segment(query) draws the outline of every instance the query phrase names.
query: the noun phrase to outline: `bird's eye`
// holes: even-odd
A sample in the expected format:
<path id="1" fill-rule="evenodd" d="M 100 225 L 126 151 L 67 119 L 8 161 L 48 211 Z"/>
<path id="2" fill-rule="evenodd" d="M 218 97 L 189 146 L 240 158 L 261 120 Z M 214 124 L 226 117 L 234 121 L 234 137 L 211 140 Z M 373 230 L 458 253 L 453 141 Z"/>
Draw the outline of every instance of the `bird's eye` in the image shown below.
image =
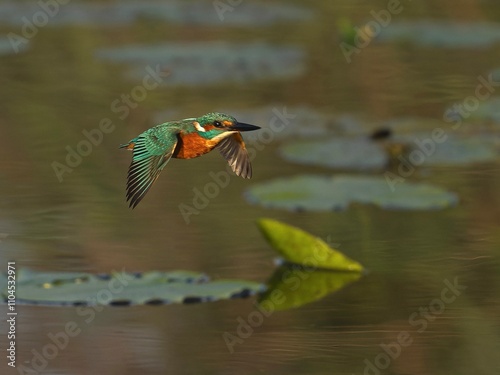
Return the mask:
<path id="1" fill-rule="evenodd" d="M 214 121 L 214 126 L 219 128 L 224 126 L 222 124 L 222 123 L 218 121 Z"/>

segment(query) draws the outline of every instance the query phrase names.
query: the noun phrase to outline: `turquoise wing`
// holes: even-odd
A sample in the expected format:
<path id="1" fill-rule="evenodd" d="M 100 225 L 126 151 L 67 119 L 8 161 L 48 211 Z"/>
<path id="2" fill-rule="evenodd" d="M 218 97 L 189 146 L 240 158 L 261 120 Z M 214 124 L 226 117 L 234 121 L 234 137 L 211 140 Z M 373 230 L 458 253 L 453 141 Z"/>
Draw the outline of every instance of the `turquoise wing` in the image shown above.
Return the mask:
<path id="1" fill-rule="evenodd" d="M 133 150 L 133 158 L 128 172 L 127 189 L 127 199 L 130 208 L 135 208 L 144 197 L 158 177 L 161 172 L 171 158 L 177 144 L 177 134 L 173 132 L 169 132 L 157 127 L 155 127 L 143 133 L 136 138 L 132 140 L 127 148 Z"/>

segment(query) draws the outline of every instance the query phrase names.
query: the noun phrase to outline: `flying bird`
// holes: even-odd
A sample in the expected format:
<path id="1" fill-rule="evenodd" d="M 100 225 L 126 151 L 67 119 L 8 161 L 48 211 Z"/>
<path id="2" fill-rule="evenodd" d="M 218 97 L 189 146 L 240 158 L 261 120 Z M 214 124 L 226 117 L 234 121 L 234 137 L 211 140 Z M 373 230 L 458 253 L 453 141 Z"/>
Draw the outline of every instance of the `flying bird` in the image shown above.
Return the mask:
<path id="1" fill-rule="evenodd" d="M 135 208 L 144 197 L 158 177 L 161 172 L 171 158 L 188 159 L 194 158 L 207 153 L 216 148 L 226 160 L 236 175 L 249 179 L 252 175 L 251 163 L 242 137 L 240 132 L 256 130 L 261 127 L 239 122 L 234 117 L 221 113 L 213 112 L 197 118 L 190 118 L 178 121 L 170 121 L 150 128 L 128 142 L 119 146 L 133 152 L 132 161 L 128 170 L 127 189 L 127 199 L 130 208 Z"/>

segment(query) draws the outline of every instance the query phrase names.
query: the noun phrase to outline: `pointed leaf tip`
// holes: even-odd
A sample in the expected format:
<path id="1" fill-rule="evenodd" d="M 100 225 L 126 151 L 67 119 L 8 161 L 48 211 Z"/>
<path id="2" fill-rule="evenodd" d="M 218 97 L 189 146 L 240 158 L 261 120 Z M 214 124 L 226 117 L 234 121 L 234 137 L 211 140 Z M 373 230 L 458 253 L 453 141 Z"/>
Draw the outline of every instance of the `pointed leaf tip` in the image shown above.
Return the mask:
<path id="1" fill-rule="evenodd" d="M 286 261 L 314 268 L 323 269 L 328 269 L 342 271 L 349 271 L 362 272 L 364 269 L 362 265 L 346 256 L 338 250 L 332 248 L 322 240 L 300 229 L 278 221 L 273 219 L 261 218 L 256 222 L 259 228 L 265 238 L 275 250 L 283 256 Z"/>

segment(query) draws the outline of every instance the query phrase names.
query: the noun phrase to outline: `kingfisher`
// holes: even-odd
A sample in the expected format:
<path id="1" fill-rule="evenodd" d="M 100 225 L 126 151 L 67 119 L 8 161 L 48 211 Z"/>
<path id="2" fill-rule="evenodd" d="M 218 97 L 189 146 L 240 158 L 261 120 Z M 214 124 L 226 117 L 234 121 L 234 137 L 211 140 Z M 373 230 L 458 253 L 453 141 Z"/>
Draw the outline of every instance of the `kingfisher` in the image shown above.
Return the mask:
<path id="1" fill-rule="evenodd" d="M 226 160 L 235 174 L 243 178 L 249 179 L 252 175 L 252 169 L 247 150 L 240 132 L 258 130 L 259 126 L 239 122 L 232 116 L 216 112 L 212 112 L 197 118 L 188 118 L 183 120 L 166 122 L 150 128 L 120 147 L 133 152 L 132 162 L 129 167 L 127 182 L 127 193 L 126 197 L 130 208 L 135 208 L 144 197 L 158 177 L 161 172 L 171 158 L 188 159 L 195 158 L 207 153 L 216 148 Z"/>

